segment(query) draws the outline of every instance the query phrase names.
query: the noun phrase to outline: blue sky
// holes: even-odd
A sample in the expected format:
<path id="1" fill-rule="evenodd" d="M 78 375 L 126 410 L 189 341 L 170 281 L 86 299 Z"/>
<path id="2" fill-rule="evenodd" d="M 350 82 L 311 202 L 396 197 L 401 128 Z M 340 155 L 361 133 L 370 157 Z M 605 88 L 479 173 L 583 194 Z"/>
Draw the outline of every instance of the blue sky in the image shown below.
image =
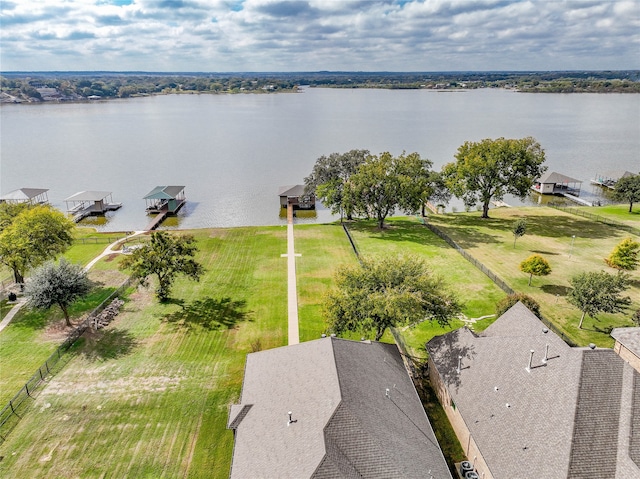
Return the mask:
<path id="1" fill-rule="evenodd" d="M 640 69 L 640 0 L 621 1 L 577 0 L 514 1 L 498 0 L 467 1 L 423 0 L 113 0 L 1 0 L 0 5 L 0 67 L 2 71 L 41 70 L 246 71 L 308 71 L 329 70 L 400 71 Z"/>

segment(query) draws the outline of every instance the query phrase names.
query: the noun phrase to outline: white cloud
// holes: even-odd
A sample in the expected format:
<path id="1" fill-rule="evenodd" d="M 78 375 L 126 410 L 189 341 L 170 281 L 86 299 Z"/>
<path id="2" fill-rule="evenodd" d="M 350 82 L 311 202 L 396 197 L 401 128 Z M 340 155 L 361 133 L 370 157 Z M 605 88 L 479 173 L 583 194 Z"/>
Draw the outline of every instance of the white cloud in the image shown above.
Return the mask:
<path id="1" fill-rule="evenodd" d="M 92 70 L 260 71 L 341 70 L 388 70 L 409 71 L 427 70 L 640 69 L 640 2 L 600 0 L 587 1 L 425 0 L 396 1 L 310 0 L 29 0 L 14 1 L 5 0 L 0 5 L 0 59 L 3 70 Z"/>

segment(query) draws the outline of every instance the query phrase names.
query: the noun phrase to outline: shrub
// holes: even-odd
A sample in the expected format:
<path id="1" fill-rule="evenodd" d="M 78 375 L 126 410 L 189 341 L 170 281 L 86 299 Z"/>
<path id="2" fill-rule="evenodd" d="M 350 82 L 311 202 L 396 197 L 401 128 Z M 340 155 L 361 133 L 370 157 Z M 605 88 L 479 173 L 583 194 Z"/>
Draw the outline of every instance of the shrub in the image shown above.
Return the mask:
<path id="1" fill-rule="evenodd" d="M 538 303 L 531 297 L 525 294 L 521 293 L 516 293 L 507 296 L 500 301 L 496 304 L 496 316 L 499 317 L 519 301 L 523 303 L 529 310 L 539 318 L 541 318 L 540 311 L 540 307 Z"/>

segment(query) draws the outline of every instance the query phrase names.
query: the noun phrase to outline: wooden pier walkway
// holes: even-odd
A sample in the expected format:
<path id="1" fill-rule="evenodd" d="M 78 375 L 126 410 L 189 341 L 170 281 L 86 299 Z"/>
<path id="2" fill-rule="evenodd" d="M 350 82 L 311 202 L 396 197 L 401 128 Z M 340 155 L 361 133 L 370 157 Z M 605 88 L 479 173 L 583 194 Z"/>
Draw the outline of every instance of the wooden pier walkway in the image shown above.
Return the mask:
<path id="1" fill-rule="evenodd" d="M 147 226 L 145 230 L 150 231 L 154 230 L 165 220 L 169 213 L 165 209 L 165 211 L 158 213 L 151 221 Z"/>

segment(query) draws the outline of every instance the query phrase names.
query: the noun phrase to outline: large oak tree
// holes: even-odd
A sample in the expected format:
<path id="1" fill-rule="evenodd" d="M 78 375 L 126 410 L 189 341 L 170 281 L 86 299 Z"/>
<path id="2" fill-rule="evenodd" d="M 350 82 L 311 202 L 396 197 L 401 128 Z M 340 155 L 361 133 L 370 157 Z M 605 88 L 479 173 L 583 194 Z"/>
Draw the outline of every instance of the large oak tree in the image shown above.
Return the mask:
<path id="1" fill-rule="evenodd" d="M 194 237 L 189 235 L 176 236 L 163 231 L 152 232 L 151 242 L 140 248 L 136 249 L 121 262 L 120 269 L 127 269 L 131 271 L 133 278 L 138 280 L 141 285 L 146 286 L 150 276 L 156 277 L 157 281 L 156 295 L 159 301 L 166 301 L 169 297 L 172 285 L 177 275 L 183 275 L 190 279 L 198 281 L 204 270 L 202 266 L 194 258 L 197 251 L 197 246 Z"/>
<path id="2" fill-rule="evenodd" d="M 617 201 L 624 201 L 629 203 L 629 213 L 632 213 L 633 204 L 640 201 L 640 174 L 620 178 L 616 183 L 612 196 L 613 199 Z"/>
<path id="3" fill-rule="evenodd" d="M 534 138 L 528 137 L 520 139 L 485 139 L 479 142 L 465 142 L 458 150 L 455 162 L 447 164 L 442 168 L 447 186 L 456 197 L 463 199 L 466 206 L 470 207 L 479 202 L 482 204 L 482 218 L 488 218 L 489 203 L 493 199 L 500 200 L 507 194 L 513 194 L 523 199 L 528 193 L 535 180 L 546 171 L 544 150 Z"/>
<path id="4" fill-rule="evenodd" d="M 435 321 L 442 325 L 448 324 L 451 319 L 460 313 L 461 306 L 455 294 L 450 291 L 442 278 L 433 274 L 423 259 L 413 256 L 364 258 L 361 265 L 342 266 L 335 275 L 335 287 L 326 297 L 324 309 L 329 331 L 338 334 L 348 331 L 357 331 L 367 335 L 373 332 L 375 340 L 379 340 L 387 328 L 415 324 L 425 321 Z"/>

